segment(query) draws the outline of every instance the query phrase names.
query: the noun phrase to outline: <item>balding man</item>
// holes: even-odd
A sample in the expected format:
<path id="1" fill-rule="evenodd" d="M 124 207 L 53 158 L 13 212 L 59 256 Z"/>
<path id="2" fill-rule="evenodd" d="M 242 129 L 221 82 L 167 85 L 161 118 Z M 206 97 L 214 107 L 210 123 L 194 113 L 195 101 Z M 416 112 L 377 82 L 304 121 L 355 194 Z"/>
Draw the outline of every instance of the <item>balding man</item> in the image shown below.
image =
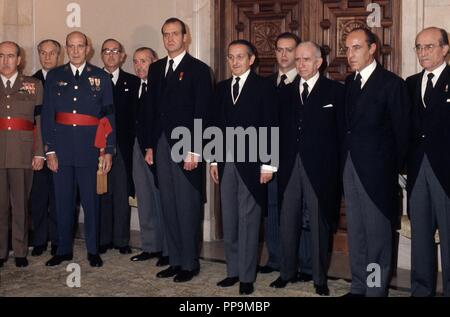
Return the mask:
<path id="1" fill-rule="evenodd" d="M 449 42 L 447 30 L 431 27 L 424 30 L 417 35 L 415 48 L 419 62 L 423 68 L 422 72 L 408 78 L 407 83 L 413 105 L 412 112 L 413 123 L 412 140 L 408 160 L 408 179 L 409 211 L 412 233 L 412 248 L 411 291 L 413 296 L 434 296 L 436 292 L 436 248 L 434 237 L 437 228 L 439 228 L 444 296 L 450 296 L 450 151 L 450 95 L 449 91 L 450 79 L 450 69 L 445 60 L 449 52 Z"/>
<path id="2" fill-rule="evenodd" d="M 148 71 L 151 64 L 158 60 L 157 53 L 152 49 L 148 47 L 141 47 L 136 50 L 133 57 L 133 62 L 136 75 L 140 78 L 140 88 L 138 94 L 138 100 L 136 112 L 136 139 L 134 144 L 133 163 L 133 176 L 138 204 L 138 209 L 142 252 L 131 257 L 131 261 L 136 262 L 149 260 L 153 258 L 158 258 L 156 266 L 165 266 L 169 264 L 167 240 L 164 235 L 164 228 L 160 192 L 156 185 L 156 171 L 154 166 L 149 167 L 145 160 L 147 132 L 148 126 L 145 120 L 147 111 L 151 110 L 145 105 L 145 100 L 148 96 Z"/>
<path id="3" fill-rule="evenodd" d="M 55 256 L 57 247 L 57 239 L 56 220 L 52 174 L 48 167 L 44 164 L 43 170 L 33 172 L 33 182 L 30 200 L 33 229 L 33 245 L 32 256 L 40 256 L 47 248 L 48 241 L 51 240 L 51 254 Z M 44 86 L 48 72 L 58 66 L 61 50 L 61 44 L 55 40 L 47 39 L 40 42 L 37 47 L 40 63 L 42 68 L 33 75 L 33 77 L 40 80 Z"/>
<path id="4" fill-rule="evenodd" d="M 50 71 L 47 77 L 44 99 L 43 116 L 43 134 L 48 166 L 53 173 L 54 180 L 58 235 L 58 247 L 56 255 L 47 262 L 46 266 L 54 266 L 73 259 L 73 229 L 76 185 L 79 187 L 81 203 L 85 215 L 84 227 L 89 264 L 94 267 L 101 267 L 103 263 L 98 251 L 98 231 L 99 217 L 96 184 L 98 164 L 102 173 L 106 174 L 110 171 L 112 163 L 112 156 L 115 150 L 113 100 L 111 78 L 106 72 L 86 62 L 86 58 L 90 50 L 86 35 L 77 31 L 69 34 L 66 39 L 66 49 L 69 59 L 69 63 Z M 103 158 L 99 165 L 99 155 Z"/>
<path id="5" fill-rule="evenodd" d="M 339 211 L 341 192 L 339 184 L 339 149 L 338 126 L 343 121 L 344 98 L 344 86 L 319 74 L 319 69 L 323 62 L 320 46 L 312 42 L 305 42 L 298 45 L 295 52 L 296 67 L 299 75 L 293 83 L 280 92 L 282 101 L 280 108 L 280 152 L 279 191 L 282 196 L 280 226 L 282 255 L 280 276 L 270 287 L 283 288 L 290 282 L 297 282 L 298 247 L 302 231 L 301 225 L 303 212 L 309 210 L 312 250 L 312 272 L 316 293 L 320 295 L 330 295 L 327 283 L 327 274 L 330 251 L 330 235 Z"/>
<path id="6" fill-rule="evenodd" d="M 346 40 L 346 52 L 349 65 L 354 72 L 346 78 L 346 105 L 345 136 L 342 148 L 343 178 L 352 280 L 351 290 L 346 297 L 377 296 L 387 296 L 392 268 L 392 251 L 393 225 L 399 213 L 398 176 L 403 167 L 406 156 L 409 137 L 410 113 L 410 105 L 405 83 L 400 77 L 386 70 L 376 62 L 377 40 L 375 35 L 367 28 L 358 28 L 349 33 Z M 375 268 L 379 274 L 380 283 L 370 284 L 366 282 Z"/>
<path id="7" fill-rule="evenodd" d="M 44 164 L 43 149 L 41 135 L 39 109 L 42 103 L 43 89 L 41 82 L 37 79 L 19 74 L 18 67 L 21 62 L 20 48 L 15 42 L 0 42 L 0 153 L 3 153 L 0 157 L 0 267 L 2 267 L 8 256 L 8 238 L 10 218 L 9 213 L 11 206 L 12 244 L 16 267 L 27 267 L 28 238 L 27 206 L 32 184 L 33 171 L 41 170 Z"/>

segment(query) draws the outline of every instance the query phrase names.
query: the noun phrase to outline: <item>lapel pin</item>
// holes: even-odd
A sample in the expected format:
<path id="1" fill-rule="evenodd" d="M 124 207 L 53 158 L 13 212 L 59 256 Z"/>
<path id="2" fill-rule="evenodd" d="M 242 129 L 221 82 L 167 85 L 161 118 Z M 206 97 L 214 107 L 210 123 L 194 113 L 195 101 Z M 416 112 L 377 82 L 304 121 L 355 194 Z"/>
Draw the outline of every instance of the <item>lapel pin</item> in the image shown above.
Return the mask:
<path id="1" fill-rule="evenodd" d="M 182 81 L 184 77 L 184 72 L 180 72 L 179 77 L 179 81 Z"/>
<path id="2" fill-rule="evenodd" d="M 448 93 L 448 89 L 449 87 L 447 84 L 445 88 L 445 93 Z"/>

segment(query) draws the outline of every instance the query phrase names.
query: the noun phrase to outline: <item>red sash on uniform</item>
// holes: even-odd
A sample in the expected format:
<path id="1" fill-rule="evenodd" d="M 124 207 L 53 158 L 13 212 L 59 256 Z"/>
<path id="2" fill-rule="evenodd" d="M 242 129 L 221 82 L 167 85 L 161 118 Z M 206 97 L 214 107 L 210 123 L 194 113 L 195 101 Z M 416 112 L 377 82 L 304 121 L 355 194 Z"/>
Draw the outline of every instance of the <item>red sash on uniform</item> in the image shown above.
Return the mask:
<path id="1" fill-rule="evenodd" d="M 9 117 L 9 119 L 7 118 L 0 118 L 0 130 L 19 131 L 33 131 L 34 129 L 34 123 L 28 120 L 24 119 Z"/>
<path id="2" fill-rule="evenodd" d="M 99 119 L 93 116 L 81 114 L 77 114 L 57 112 L 56 115 L 56 123 L 64 125 L 89 126 L 97 126 L 95 141 L 95 147 L 102 149 L 106 148 L 107 143 L 107 139 L 108 135 L 112 132 L 112 128 L 109 120 L 105 117 Z"/>

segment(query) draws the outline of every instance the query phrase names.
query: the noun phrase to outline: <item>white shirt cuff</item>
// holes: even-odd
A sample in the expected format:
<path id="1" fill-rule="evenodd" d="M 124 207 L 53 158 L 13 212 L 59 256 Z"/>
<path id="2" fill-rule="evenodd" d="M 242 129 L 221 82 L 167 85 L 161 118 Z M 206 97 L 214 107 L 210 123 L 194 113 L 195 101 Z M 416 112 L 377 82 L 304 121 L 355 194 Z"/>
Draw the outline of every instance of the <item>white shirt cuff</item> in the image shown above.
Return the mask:
<path id="1" fill-rule="evenodd" d="M 199 156 L 201 155 L 193 152 L 188 152 L 188 154 L 191 154 L 197 157 L 201 157 Z"/>
<path id="2" fill-rule="evenodd" d="M 50 151 L 52 152 L 47 152 L 46 155 L 47 156 L 51 154 L 56 154 L 56 152 L 54 151 Z"/>
<path id="3" fill-rule="evenodd" d="M 261 168 L 261 172 L 271 172 L 276 173 L 278 169 L 276 169 L 278 168 L 273 166 L 267 165 L 262 165 Z"/>

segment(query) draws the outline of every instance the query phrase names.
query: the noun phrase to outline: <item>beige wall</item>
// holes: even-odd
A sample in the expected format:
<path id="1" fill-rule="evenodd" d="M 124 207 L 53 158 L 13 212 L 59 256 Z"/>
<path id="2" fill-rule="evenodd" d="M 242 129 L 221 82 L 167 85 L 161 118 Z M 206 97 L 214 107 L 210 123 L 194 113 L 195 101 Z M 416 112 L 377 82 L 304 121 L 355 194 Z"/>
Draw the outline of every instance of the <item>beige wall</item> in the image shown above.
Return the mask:
<path id="1" fill-rule="evenodd" d="M 402 0 L 402 5 L 403 9 L 402 14 L 402 75 L 404 78 L 422 70 L 417 61 L 416 55 L 413 50 L 416 34 L 421 30 L 426 27 L 434 26 L 443 28 L 450 32 L 450 0 Z"/>
<path id="2" fill-rule="evenodd" d="M 141 46 L 151 46 L 162 56 L 166 55 L 161 41 L 160 28 L 165 19 L 172 16 L 178 17 L 186 22 L 191 34 L 191 44 L 189 49 L 192 54 L 211 65 L 213 61 L 212 38 L 213 34 L 210 30 L 212 21 L 212 0 L 132 0 L 126 1 L 116 0 L 0 0 L 0 40 L 12 40 L 17 42 L 24 48 L 26 59 L 25 73 L 29 74 L 40 68 L 35 48 L 36 44 L 43 39 L 53 38 L 63 43 L 67 34 L 75 29 L 86 33 L 92 41 L 95 54 L 91 60 L 93 64 L 101 65 L 99 52 L 103 41 L 107 38 L 114 37 L 123 43 L 129 56 L 124 67 L 127 71 L 132 71 L 131 61 L 134 50 Z M 65 22 L 70 13 L 66 11 L 68 4 L 74 2 L 81 6 L 81 28 L 69 28 Z"/>

